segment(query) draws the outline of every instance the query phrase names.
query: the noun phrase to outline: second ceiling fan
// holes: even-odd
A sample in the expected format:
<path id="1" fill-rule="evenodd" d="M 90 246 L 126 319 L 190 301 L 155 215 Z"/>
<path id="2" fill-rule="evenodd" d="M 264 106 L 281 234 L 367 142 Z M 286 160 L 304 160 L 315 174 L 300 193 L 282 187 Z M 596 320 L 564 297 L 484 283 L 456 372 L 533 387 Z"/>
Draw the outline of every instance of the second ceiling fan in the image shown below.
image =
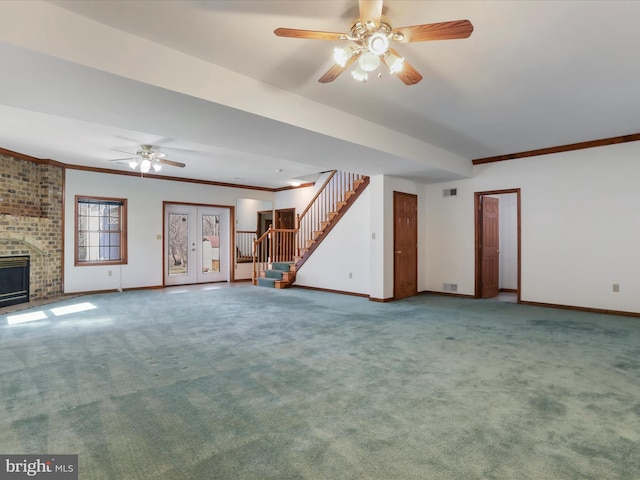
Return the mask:
<path id="1" fill-rule="evenodd" d="M 334 59 L 336 63 L 318 80 L 323 84 L 333 81 L 357 60 L 358 64 L 351 75 L 357 80 L 366 81 L 370 72 L 379 68 L 381 62 L 387 66 L 390 72 L 395 75 L 407 85 L 414 85 L 422 80 L 422 75 L 394 49 L 390 47 L 391 40 L 399 43 L 468 38 L 473 31 L 473 26 L 469 20 L 460 20 L 395 28 L 382 16 L 383 0 L 359 0 L 359 16 L 352 24 L 349 33 L 343 33 L 283 28 L 278 28 L 274 32 L 277 36 L 295 38 L 327 40 L 347 40 L 354 43 L 348 47 L 334 49 Z"/>

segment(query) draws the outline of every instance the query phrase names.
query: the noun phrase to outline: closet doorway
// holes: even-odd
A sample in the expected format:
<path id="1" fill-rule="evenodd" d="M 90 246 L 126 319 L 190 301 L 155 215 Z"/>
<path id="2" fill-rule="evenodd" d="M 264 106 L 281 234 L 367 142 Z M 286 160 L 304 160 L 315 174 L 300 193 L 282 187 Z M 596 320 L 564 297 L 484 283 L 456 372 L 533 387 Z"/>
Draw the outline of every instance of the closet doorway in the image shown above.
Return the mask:
<path id="1" fill-rule="evenodd" d="M 516 301 L 520 303 L 521 287 L 521 228 L 520 189 L 507 189 L 474 193 L 475 214 L 475 298 L 496 298 L 500 295 L 507 294 L 515 295 Z"/>

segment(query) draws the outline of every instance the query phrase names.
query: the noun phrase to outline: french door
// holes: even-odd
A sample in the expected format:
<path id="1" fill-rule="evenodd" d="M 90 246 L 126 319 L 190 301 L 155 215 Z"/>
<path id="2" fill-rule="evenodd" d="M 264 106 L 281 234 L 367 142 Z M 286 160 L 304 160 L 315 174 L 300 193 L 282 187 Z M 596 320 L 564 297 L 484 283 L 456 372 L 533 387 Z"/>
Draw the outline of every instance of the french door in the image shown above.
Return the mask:
<path id="1" fill-rule="evenodd" d="M 165 204 L 164 223 L 165 227 L 164 238 L 164 281 L 165 285 L 179 285 L 225 281 L 229 281 L 230 221 L 229 208 L 212 207 L 176 204 Z"/>

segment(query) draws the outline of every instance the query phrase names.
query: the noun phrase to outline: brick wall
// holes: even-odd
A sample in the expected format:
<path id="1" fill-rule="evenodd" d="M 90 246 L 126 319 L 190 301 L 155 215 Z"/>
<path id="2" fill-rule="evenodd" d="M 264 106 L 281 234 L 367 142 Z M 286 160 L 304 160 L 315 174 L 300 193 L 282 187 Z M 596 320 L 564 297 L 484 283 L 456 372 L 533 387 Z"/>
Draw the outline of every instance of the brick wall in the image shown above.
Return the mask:
<path id="1" fill-rule="evenodd" d="M 63 270 L 63 193 L 64 171 L 61 166 L 26 157 L 13 155 L 6 151 L 0 151 L 0 256 L 30 255 L 30 297 L 32 301 L 46 299 L 63 294 L 62 274 Z"/>

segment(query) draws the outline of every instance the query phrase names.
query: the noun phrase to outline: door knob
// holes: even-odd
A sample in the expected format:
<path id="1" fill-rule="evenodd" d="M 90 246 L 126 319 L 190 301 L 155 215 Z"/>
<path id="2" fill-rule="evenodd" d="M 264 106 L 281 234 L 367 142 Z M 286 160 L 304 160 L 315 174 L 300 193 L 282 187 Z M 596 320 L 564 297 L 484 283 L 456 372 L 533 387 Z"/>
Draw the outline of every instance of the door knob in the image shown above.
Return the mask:
<path id="1" fill-rule="evenodd" d="M 395 253 L 396 254 L 401 254 L 402 252 L 400 250 L 396 250 Z"/>

